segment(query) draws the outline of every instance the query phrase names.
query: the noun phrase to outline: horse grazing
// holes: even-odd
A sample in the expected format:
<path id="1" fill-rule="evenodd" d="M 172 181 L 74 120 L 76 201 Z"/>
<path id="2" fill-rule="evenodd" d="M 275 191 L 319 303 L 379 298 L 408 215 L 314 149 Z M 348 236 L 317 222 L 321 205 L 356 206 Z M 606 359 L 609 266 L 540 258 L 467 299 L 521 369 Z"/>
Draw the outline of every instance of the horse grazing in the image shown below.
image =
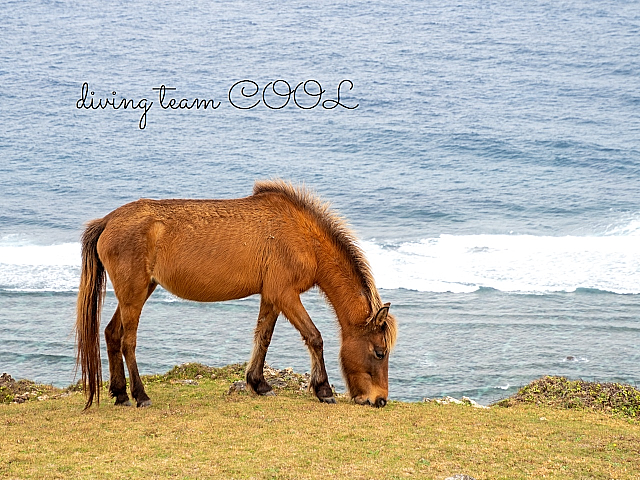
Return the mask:
<path id="1" fill-rule="evenodd" d="M 256 182 L 251 197 L 222 200 L 139 200 L 120 207 L 102 218 L 89 222 L 82 238 L 82 264 L 76 321 L 77 365 L 81 367 L 83 388 L 87 396 L 86 409 L 99 400 L 101 380 L 99 336 L 100 313 L 106 286 L 105 270 L 111 280 L 118 302 L 114 315 L 105 330 L 110 374 L 110 394 L 118 405 L 131 405 L 127 394 L 123 358 L 128 368 L 132 395 L 140 408 L 151 404 L 138 373 L 135 353 L 138 322 L 143 306 L 158 284 L 183 299 L 207 302 L 230 300 L 260 293 L 261 299 L 252 355 L 246 370 L 247 385 L 257 394 L 266 395 L 272 391 L 263 374 L 264 362 L 278 316 L 281 312 L 300 333 L 311 355 L 311 388 L 321 402 L 335 403 L 323 359 L 323 339 L 300 300 L 301 293 L 317 285 L 334 309 L 341 331 L 340 363 L 351 398 L 357 403 L 381 407 L 386 404 L 388 393 L 388 356 L 395 342 L 397 330 L 396 321 L 388 311 L 390 304 L 382 304 L 368 263 L 344 221 L 308 191 L 280 180 Z"/>

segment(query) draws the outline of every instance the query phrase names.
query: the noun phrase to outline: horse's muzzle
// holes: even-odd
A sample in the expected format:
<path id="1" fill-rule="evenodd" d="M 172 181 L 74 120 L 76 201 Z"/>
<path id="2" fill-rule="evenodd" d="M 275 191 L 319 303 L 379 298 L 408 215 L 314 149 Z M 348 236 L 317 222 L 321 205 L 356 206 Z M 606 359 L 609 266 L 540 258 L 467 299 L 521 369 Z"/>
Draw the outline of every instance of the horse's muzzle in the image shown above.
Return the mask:
<path id="1" fill-rule="evenodd" d="M 386 399 L 382 397 L 378 397 L 375 402 L 374 405 L 376 408 L 380 408 L 384 407 L 387 403 Z"/>

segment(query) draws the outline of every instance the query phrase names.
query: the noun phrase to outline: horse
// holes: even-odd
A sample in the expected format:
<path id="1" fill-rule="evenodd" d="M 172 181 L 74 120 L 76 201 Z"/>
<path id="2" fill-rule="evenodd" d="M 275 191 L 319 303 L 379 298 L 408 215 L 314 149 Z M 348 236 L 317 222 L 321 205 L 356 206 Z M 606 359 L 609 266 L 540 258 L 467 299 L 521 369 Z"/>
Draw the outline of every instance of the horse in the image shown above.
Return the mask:
<path id="1" fill-rule="evenodd" d="M 99 406 L 102 380 L 99 339 L 99 326 L 108 273 L 118 302 L 115 312 L 105 331 L 110 376 L 109 393 L 116 405 L 129 406 L 124 366 L 126 360 L 132 396 L 140 408 L 152 405 L 139 375 L 135 354 L 139 319 L 143 306 L 158 284 L 180 298 L 203 302 L 225 301 L 260 294 L 260 304 L 252 354 L 246 369 L 246 385 L 257 395 L 273 395 L 272 388 L 265 380 L 263 371 L 265 359 L 277 319 L 281 312 L 299 332 L 309 351 L 311 359 L 310 389 L 322 403 L 336 403 L 324 363 L 322 337 L 300 300 L 300 294 L 317 286 L 333 309 L 341 331 L 340 363 L 350 397 L 357 404 L 384 407 L 388 396 L 388 359 L 397 337 L 397 322 L 389 312 L 390 303 L 382 304 L 369 264 L 346 222 L 324 202 L 306 188 L 277 179 L 255 182 L 252 195 L 244 198 L 213 200 L 174 199 L 162 200 L 142 199 L 123 205 L 100 219 L 89 221 L 82 237 L 82 261 L 75 330 L 77 347 L 76 368 L 81 367 L 81 379 L 86 398 L 85 411 L 95 400 Z"/>

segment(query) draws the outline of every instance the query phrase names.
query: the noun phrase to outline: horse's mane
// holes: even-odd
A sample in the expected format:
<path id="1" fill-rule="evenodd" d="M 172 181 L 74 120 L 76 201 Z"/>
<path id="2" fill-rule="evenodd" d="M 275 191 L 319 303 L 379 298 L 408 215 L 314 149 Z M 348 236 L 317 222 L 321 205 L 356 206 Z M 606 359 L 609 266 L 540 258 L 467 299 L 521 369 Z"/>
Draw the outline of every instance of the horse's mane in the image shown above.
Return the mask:
<path id="1" fill-rule="evenodd" d="M 335 245 L 345 256 L 350 262 L 362 285 L 363 292 L 371 308 L 371 314 L 374 315 L 383 305 L 376 287 L 369 263 L 357 243 L 356 237 L 344 219 L 331 209 L 329 203 L 321 200 L 314 194 L 303 186 L 297 187 L 283 180 L 276 179 L 264 181 L 256 181 L 254 185 L 253 194 L 270 193 L 278 193 L 284 195 L 296 206 L 312 216 L 320 227 L 326 232 Z"/>

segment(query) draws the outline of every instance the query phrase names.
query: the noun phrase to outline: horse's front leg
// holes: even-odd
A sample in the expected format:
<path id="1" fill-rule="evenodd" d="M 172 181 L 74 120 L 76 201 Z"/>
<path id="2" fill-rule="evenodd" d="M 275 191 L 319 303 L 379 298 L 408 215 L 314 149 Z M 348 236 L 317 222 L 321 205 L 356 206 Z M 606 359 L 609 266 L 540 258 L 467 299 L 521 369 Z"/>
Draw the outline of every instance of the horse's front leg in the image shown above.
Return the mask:
<path id="1" fill-rule="evenodd" d="M 323 354 L 323 340 L 319 331 L 315 325 L 301 302 L 298 293 L 291 292 L 290 294 L 279 300 L 280 306 L 282 311 L 292 324 L 300 333 L 310 352 L 311 360 L 311 372 L 310 387 L 321 402 L 328 403 L 336 403 L 333 392 L 328 380 Z"/>
<path id="2" fill-rule="evenodd" d="M 268 395 L 272 394 L 272 388 L 266 381 L 264 377 L 264 369 L 265 359 L 279 313 L 280 313 L 273 305 L 261 299 L 260 311 L 254 335 L 254 346 L 251 358 L 246 370 L 246 381 L 248 386 L 256 393 L 260 395 Z"/>

